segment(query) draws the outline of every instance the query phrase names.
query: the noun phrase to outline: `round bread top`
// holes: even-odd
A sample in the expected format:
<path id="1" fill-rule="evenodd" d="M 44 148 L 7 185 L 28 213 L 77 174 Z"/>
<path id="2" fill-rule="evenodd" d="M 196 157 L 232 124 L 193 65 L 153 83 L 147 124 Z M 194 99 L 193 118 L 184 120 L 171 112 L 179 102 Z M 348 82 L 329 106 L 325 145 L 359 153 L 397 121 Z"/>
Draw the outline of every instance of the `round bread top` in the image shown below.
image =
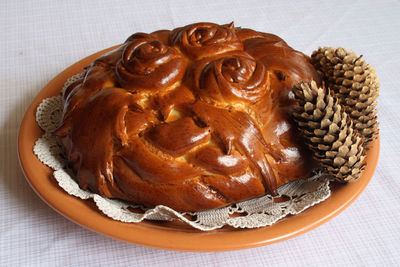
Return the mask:
<path id="1" fill-rule="evenodd" d="M 150 34 L 140 33 L 133 34 L 118 48 L 100 57 L 87 67 L 83 78 L 69 86 L 63 95 L 64 107 L 63 120 L 56 134 L 60 137 L 65 148 L 67 157 L 81 187 L 107 197 L 128 200 L 147 207 L 163 204 L 179 211 L 198 211 L 221 207 L 269 193 L 276 194 L 277 188 L 291 180 L 308 178 L 314 165 L 311 154 L 304 145 L 287 113 L 293 101 L 292 86 L 301 81 L 319 80 L 317 73 L 305 55 L 291 48 L 278 36 L 247 29 L 236 28 L 232 25 L 220 25 L 209 23 L 197 23 L 169 31 L 164 29 Z"/>

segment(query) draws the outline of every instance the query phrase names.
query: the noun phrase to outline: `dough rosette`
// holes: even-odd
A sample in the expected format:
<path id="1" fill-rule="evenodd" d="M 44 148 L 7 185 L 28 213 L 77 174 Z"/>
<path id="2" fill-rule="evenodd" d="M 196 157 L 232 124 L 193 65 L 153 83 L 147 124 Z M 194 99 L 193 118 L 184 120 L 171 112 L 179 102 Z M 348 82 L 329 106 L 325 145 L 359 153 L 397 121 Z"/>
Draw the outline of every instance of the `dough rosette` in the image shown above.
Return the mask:
<path id="1" fill-rule="evenodd" d="M 243 100 L 253 102 L 255 102 L 264 96 L 267 90 L 267 84 L 268 74 L 263 63 L 254 59 L 251 56 L 244 54 L 238 54 L 228 55 L 208 62 L 204 62 L 196 67 L 195 74 L 196 92 L 200 97 L 208 102 L 221 101 Z"/>
<path id="2" fill-rule="evenodd" d="M 196 23 L 174 30 L 171 35 L 171 41 L 172 45 L 177 46 L 182 52 L 193 60 L 201 59 L 208 56 L 236 50 L 243 50 L 243 45 L 237 36 L 233 24 L 227 25 L 219 25 L 212 23 Z"/>
<path id="3" fill-rule="evenodd" d="M 123 87 L 129 90 L 151 90 L 158 89 L 172 85 L 183 77 L 186 67 L 185 61 L 177 50 L 164 44 L 157 38 L 150 34 L 139 33 L 131 36 L 125 43 L 125 47 L 121 58 L 117 64 L 116 73 Z"/>

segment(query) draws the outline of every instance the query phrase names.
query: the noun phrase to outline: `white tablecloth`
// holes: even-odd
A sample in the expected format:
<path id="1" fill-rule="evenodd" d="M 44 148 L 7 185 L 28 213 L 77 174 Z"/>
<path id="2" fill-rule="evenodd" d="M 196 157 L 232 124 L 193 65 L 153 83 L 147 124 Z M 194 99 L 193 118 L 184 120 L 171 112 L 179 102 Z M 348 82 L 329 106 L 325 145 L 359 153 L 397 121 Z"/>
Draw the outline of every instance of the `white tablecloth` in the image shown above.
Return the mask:
<path id="1" fill-rule="evenodd" d="M 399 174 L 400 138 L 398 134 L 400 127 L 400 87 L 398 82 L 400 65 L 400 1 L 394 1 L 248 1 L 134 1 L 130 0 L 122 1 L 17 1 L 0 1 L 0 190 L 0 266 L 38 265 L 59 266 L 111 265 L 116 266 L 227 266 L 324 265 L 387 266 L 400 264 L 400 178 Z M 376 68 L 381 84 L 379 111 L 381 146 L 381 156 L 374 177 L 362 195 L 345 211 L 330 221 L 303 235 L 273 245 L 239 251 L 212 253 L 187 253 L 154 249 L 121 242 L 87 230 L 62 217 L 41 201 L 29 186 L 20 170 L 16 150 L 16 141 L 19 125 L 26 109 L 35 96 L 54 76 L 76 61 L 97 51 L 122 42 L 133 32 L 149 32 L 163 28 L 170 29 L 199 21 L 209 21 L 219 23 L 235 21 L 235 25 L 277 34 L 282 37 L 293 47 L 308 54 L 319 46 L 341 46 L 352 49 Z"/>

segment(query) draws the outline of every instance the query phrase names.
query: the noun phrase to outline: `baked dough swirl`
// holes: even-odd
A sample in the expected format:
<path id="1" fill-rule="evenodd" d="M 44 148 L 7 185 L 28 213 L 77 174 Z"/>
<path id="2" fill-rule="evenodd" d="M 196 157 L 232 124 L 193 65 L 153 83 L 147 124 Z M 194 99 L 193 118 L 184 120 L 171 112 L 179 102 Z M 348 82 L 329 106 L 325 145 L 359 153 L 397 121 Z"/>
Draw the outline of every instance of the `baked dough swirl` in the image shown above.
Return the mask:
<path id="1" fill-rule="evenodd" d="M 210 55 L 210 52 L 214 54 L 220 54 L 225 52 L 243 49 L 243 44 L 237 36 L 233 23 L 229 25 L 220 25 L 212 23 L 197 23 L 176 29 L 170 34 L 171 45 L 178 46 L 183 53 L 192 59 L 197 60 Z"/>
<path id="2" fill-rule="evenodd" d="M 214 100 L 227 102 L 237 100 L 247 100 L 251 102 L 255 102 L 264 96 L 267 90 L 268 83 L 267 82 L 268 74 L 264 65 L 260 62 L 255 60 L 249 55 L 236 55 L 235 54 L 221 57 L 205 64 L 204 63 L 199 66 L 200 70 L 195 70 L 196 92 L 201 98 L 205 100 L 213 99 Z"/>
<path id="3" fill-rule="evenodd" d="M 167 46 L 150 34 L 134 34 L 126 41 L 122 56 L 117 65 L 116 73 L 120 79 L 122 86 L 130 90 L 138 90 L 142 89 L 147 90 L 154 90 L 171 85 L 182 78 L 185 72 L 185 62 L 180 53 L 172 47 Z"/>

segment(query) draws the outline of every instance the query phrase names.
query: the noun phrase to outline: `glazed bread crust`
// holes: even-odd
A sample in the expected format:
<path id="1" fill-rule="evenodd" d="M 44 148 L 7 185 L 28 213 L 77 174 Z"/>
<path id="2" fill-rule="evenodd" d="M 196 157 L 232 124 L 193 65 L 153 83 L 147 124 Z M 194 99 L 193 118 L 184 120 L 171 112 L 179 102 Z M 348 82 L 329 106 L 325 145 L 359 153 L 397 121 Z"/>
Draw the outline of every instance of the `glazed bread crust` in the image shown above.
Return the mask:
<path id="1" fill-rule="evenodd" d="M 61 138 L 67 157 L 81 188 L 87 189 L 106 197 L 126 200 L 148 207 L 166 205 L 178 211 L 198 211 L 222 207 L 234 203 L 268 194 L 276 194 L 278 187 L 292 180 L 308 178 L 316 163 L 298 135 L 288 113 L 293 101 L 291 89 L 297 82 L 314 80 L 319 82 L 319 78 L 308 57 L 292 49 L 280 38 L 274 35 L 227 25 L 219 25 L 211 23 L 197 23 L 170 31 L 164 30 L 150 34 L 140 33 L 133 34 L 118 48 L 100 57 L 85 69 L 84 77 L 68 87 L 63 96 L 64 111 L 62 122 L 55 134 Z"/>

